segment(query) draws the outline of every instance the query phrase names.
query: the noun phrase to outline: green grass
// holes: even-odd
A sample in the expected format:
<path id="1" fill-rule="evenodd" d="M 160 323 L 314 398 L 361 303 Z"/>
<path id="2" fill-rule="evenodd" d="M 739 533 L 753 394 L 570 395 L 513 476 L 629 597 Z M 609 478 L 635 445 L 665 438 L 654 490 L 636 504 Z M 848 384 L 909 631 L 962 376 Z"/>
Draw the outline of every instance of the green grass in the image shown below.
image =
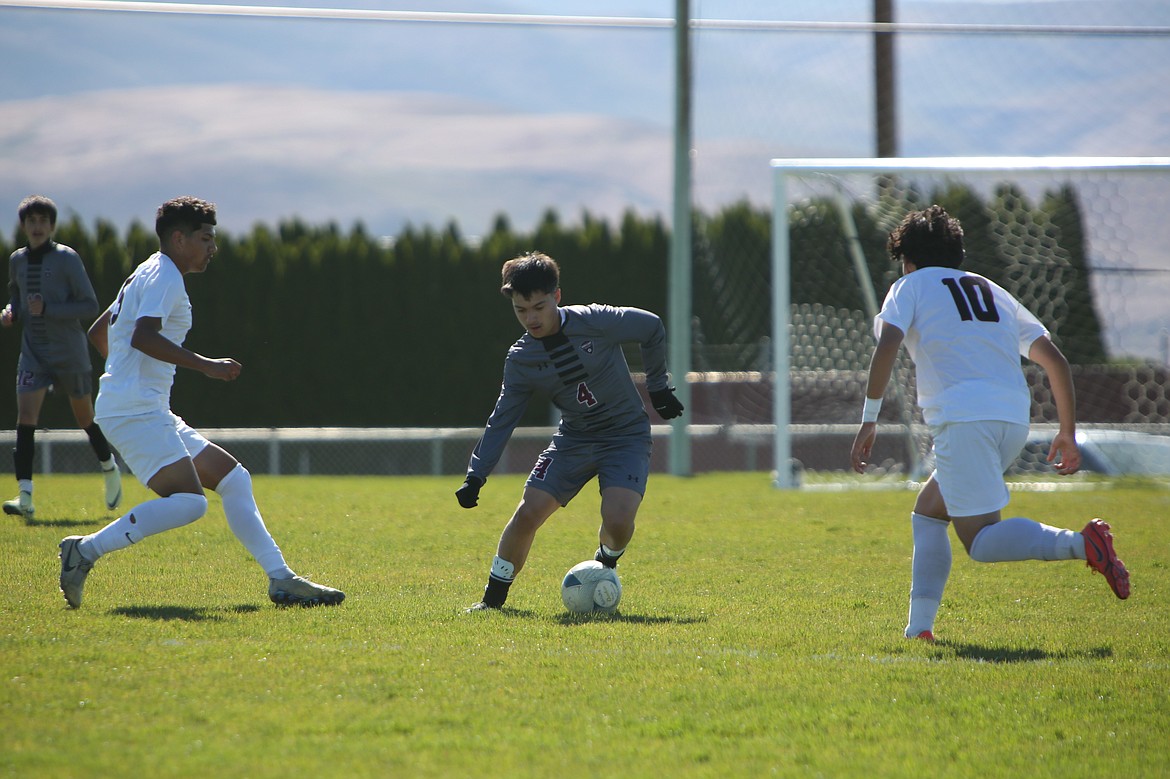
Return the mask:
<path id="1" fill-rule="evenodd" d="M 520 478 L 493 478 L 475 511 L 459 510 L 452 494 L 459 479 L 256 477 L 256 490 L 270 527 L 294 569 L 349 593 L 338 609 L 279 609 L 268 603 L 263 573 L 228 533 L 216 498 L 204 520 L 101 560 L 89 578 L 82 610 L 69 611 L 57 589 L 59 538 L 103 526 L 98 477 L 41 477 L 35 523 L 2 517 L 0 563 L 6 596 L 0 604 L 0 775 L 38 777 L 533 777 L 606 775 L 626 777 L 887 776 L 1166 776 L 1170 768 L 1170 546 L 1166 541 L 1170 491 L 1131 483 L 1070 493 L 1015 493 L 1009 513 L 1078 529 L 1094 515 L 1113 521 L 1118 550 L 1132 570 L 1134 595 L 1119 603 L 1101 577 L 1074 562 L 979 565 L 958 546 L 934 646 L 901 639 L 909 582 L 909 492 L 788 493 L 773 490 L 762 474 L 653 478 L 634 542 L 620 568 L 625 590 L 619 616 L 569 617 L 559 602 L 559 578 L 596 548 L 597 498 L 592 487 L 545 526 L 503 612 L 466 614 L 461 609 L 479 598 L 499 532 L 519 497 Z M 130 504 L 146 497 L 139 485 L 127 484 Z"/>

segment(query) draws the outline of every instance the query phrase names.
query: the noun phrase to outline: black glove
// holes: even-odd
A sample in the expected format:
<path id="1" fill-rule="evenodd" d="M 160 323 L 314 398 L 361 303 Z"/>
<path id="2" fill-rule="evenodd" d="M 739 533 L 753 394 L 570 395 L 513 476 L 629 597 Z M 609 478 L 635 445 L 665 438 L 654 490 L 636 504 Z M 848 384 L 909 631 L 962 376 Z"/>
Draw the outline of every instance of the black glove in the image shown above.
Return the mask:
<path id="1" fill-rule="evenodd" d="M 468 475 L 464 483 L 455 493 L 460 506 L 466 509 L 477 507 L 479 492 L 486 480 L 476 476 Z"/>
<path id="2" fill-rule="evenodd" d="M 684 409 L 684 407 L 675 396 L 673 388 L 669 387 L 661 390 L 649 392 L 649 396 L 655 411 L 659 414 L 662 419 L 667 420 L 680 416 Z"/>

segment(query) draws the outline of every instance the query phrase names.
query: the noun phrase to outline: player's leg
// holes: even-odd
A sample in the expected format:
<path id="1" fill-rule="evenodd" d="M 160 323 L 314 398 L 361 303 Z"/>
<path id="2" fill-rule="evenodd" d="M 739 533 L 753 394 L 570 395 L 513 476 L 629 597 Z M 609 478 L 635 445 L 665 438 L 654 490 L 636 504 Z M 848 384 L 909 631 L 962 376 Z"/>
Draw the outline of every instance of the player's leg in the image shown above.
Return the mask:
<path id="1" fill-rule="evenodd" d="M 506 600 L 511 585 L 525 564 L 537 531 L 562 504 L 554 495 L 540 488 L 526 486 L 519 504 L 501 534 L 481 603 L 471 608 L 500 608 Z"/>
<path id="2" fill-rule="evenodd" d="M 101 556 L 123 549 L 148 537 L 192 523 L 204 515 L 207 509 L 207 501 L 200 488 L 191 459 L 185 456 L 179 460 L 163 467 L 153 475 L 147 484 L 159 497 L 140 504 L 95 533 L 85 536 L 69 536 L 60 543 L 61 570 L 60 587 L 70 607 L 80 607 L 84 583 L 89 571 Z"/>
<path id="3" fill-rule="evenodd" d="M 601 526 L 599 530 L 599 545 L 594 559 L 613 569 L 634 535 L 636 516 L 644 495 L 649 475 L 652 441 L 647 437 L 622 440 L 608 446 L 599 454 L 598 477 L 601 494 Z"/>
<path id="4" fill-rule="evenodd" d="M 985 451 L 981 460 L 967 459 L 964 480 L 942 481 L 941 486 L 957 534 L 972 560 L 988 563 L 1033 560 L 1085 560 L 1092 568 L 1104 574 L 1111 588 L 1120 599 L 1129 595 L 1128 572 L 1114 551 L 1108 525 L 1098 520 L 1091 521 L 1081 532 L 1050 526 L 1025 517 L 1017 517 L 1001 520 L 1000 510 L 1007 505 L 1007 493 L 1001 477 L 1019 453 L 1027 434 L 1026 426 L 997 422 L 984 422 L 953 426 L 962 429 L 956 438 L 964 452 Z M 983 497 L 987 493 L 993 496 L 990 503 Z"/>
<path id="5" fill-rule="evenodd" d="M 949 518 L 936 480 L 933 473 L 918 495 L 911 517 L 913 543 L 912 576 L 908 621 L 904 633 L 906 637 L 933 640 L 934 625 L 952 565 L 952 551 L 948 532 Z"/>
<path id="6" fill-rule="evenodd" d="M 594 559 L 610 568 L 616 568 L 619 559 L 625 551 L 634 534 L 636 515 L 643 497 L 639 492 L 624 487 L 610 487 L 601 491 L 601 525 L 599 531 L 599 546 Z"/>
<path id="7" fill-rule="evenodd" d="M 19 369 L 17 380 L 17 430 L 16 445 L 13 451 L 14 474 L 18 484 L 18 497 L 3 503 L 3 510 L 5 514 L 22 516 L 27 520 L 33 519 L 35 512 L 33 500 L 33 467 L 35 448 L 35 432 L 49 382 L 49 378 L 28 370 Z"/>
<path id="8" fill-rule="evenodd" d="M 75 608 L 80 605 L 86 575 L 100 556 L 125 548 L 150 536 L 194 522 L 206 513 L 207 503 L 194 465 L 168 415 L 159 413 L 106 420 L 107 433 L 122 453 L 133 472 L 159 497 L 142 503 L 92 535 L 68 537 L 61 542 L 61 588 L 69 605 Z"/>
<path id="9" fill-rule="evenodd" d="M 507 599 L 509 590 L 516 576 L 525 564 L 537 531 L 558 508 L 565 506 L 596 473 L 591 446 L 578 443 L 558 433 L 538 458 L 526 482 L 521 500 L 501 535 L 481 602 L 471 607 L 469 611 L 501 607 Z"/>
<path id="10" fill-rule="evenodd" d="M 76 386 L 71 387 L 69 399 L 72 411 L 79 428 L 85 432 L 97 459 L 103 476 L 105 502 L 108 509 L 116 509 L 121 502 L 122 494 L 121 474 L 108 442 L 101 428 L 94 418 L 94 409 L 92 397 L 92 379 L 86 374 L 75 380 Z"/>
<path id="11" fill-rule="evenodd" d="M 268 530 L 256 502 L 250 472 L 231 454 L 219 446 L 209 442 L 200 434 L 176 417 L 180 432 L 189 451 L 195 451 L 193 461 L 203 486 L 216 492 L 221 497 L 223 510 L 230 530 L 264 570 L 269 579 L 269 598 L 275 603 L 282 605 L 337 605 L 345 599 L 345 592 L 318 584 L 297 575 L 287 564 L 283 554 Z"/>

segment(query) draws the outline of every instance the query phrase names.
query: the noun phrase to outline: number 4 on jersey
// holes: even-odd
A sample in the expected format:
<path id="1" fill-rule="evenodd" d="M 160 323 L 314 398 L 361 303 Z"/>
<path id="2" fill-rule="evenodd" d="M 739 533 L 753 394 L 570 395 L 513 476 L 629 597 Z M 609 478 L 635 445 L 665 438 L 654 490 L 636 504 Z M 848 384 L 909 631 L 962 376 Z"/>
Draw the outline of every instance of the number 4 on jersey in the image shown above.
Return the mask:
<path id="1" fill-rule="evenodd" d="M 594 407 L 598 402 L 596 398 L 589 389 L 585 382 L 579 382 L 577 389 L 577 402 L 587 407 Z"/>

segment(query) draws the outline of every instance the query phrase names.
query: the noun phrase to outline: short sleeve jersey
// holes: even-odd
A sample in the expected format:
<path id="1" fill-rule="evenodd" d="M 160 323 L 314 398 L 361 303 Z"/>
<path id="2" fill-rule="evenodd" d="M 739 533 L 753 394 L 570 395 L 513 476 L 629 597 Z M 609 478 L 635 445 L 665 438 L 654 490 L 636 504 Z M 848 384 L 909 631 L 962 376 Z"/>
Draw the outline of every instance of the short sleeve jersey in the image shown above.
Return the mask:
<path id="1" fill-rule="evenodd" d="M 1028 424 L 1030 420 L 1030 396 L 1020 364 L 1020 355 L 1027 356 L 1034 341 L 1048 333 L 1038 319 L 1005 290 L 981 275 L 948 268 L 924 267 L 907 274 L 893 284 L 874 323 L 878 336 L 883 322 L 896 326 L 905 334 L 904 342 L 916 367 L 918 403 L 928 424 L 935 425 L 967 421 L 996 420 Z"/>
<path id="2" fill-rule="evenodd" d="M 622 349 L 623 343 L 639 343 L 649 390 L 661 390 L 667 386 L 665 329 L 657 314 L 636 308 L 594 305 L 561 307 L 562 326 L 559 332 L 539 340 L 526 333 L 509 350 L 505 362 L 501 392 L 481 438 L 472 455 L 468 473 L 487 479 L 532 397 L 537 394 L 549 397 L 561 414 L 558 434 L 588 441 L 604 441 L 627 437 L 650 437 L 650 422 L 641 398 L 635 386 Z"/>
<path id="3" fill-rule="evenodd" d="M 169 410 L 171 389 L 176 369 L 175 365 L 148 356 L 130 344 L 137 320 L 146 317 L 161 319 L 161 335 L 177 344 L 182 344 L 192 324 L 192 313 L 182 274 L 172 260 L 164 254 L 156 253 L 140 265 L 124 283 L 115 302 L 109 308 L 111 316 L 108 332 L 108 354 L 95 406 L 98 418 L 126 416 L 161 410 Z"/>

